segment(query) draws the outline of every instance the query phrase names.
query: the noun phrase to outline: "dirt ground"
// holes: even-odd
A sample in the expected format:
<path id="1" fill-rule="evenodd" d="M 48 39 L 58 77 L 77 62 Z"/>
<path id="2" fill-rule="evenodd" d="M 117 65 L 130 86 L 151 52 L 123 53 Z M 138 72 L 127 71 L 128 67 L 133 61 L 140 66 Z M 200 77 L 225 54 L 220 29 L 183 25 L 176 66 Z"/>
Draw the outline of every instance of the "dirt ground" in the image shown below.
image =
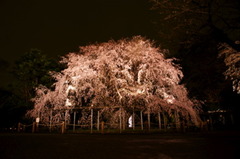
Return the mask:
<path id="1" fill-rule="evenodd" d="M 235 159 L 240 158 L 240 132 L 219 132 L 197 133 L 171 133 L 149 134 L 26 134 L 10 133 L 0 134 L 0 159 Z"/>

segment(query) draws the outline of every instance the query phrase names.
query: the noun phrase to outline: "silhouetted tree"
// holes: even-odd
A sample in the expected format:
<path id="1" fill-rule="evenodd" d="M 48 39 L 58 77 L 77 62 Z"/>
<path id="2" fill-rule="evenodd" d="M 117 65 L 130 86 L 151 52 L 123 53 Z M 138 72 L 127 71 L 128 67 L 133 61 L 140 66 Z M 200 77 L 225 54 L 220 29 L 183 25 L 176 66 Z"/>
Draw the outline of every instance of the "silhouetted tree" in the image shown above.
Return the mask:
<path id="1" fill-rule="evenodd" d="M 232 81 L 233 91 L 236 91 L 239 95 L 240 93 L 240 51 L 238 51 L 232 48 L 232 47 L 225 43 L 224 43 L 220 45 L 220 52 L 219 57 L 224 57 L 224 61 L 227 67 L 227 69 L 224 74 L 226 77 Z M 236 41 L 237 44 L 239 44 L 239 41 Z"/>
<path id="2" fill-rule="evenodd" d="M 50 87 L 54 81 L 54 80 L 49 73 L 51 71 L 60 71 L 61 68 L 59 64 L 54 60 L 47 57 L 43 54 L 42 54 L 40 50 L 36 49 L 31 49 L 30 51 L 21 56 L 19 60 L 16 62 L 12 72 L 16 80 L 14 81 L 13 82 L 13 88 L 16 94 L 24 100 L 26 105 L 31 105 L 29 100 L 35 96 L 35 88 L 39 86 L 40 84 L 44 84 L 45 86 Z"/>
<path id="3" fill-rule="evenodd" d="M 24 104 L 22 101 L 17 95 L 10 91 L 2 88 L 0 90 L 0 128 L 7 128 L 15 126 L 16 129 L 16 127 L 18 122 L 23 119 L 24 116 L 26 112 L 26 107 L 25 109 Z"/>
<path id="4" fill-rule="evenodd" d="M 220 43 L 225 43 L 234 49 L 239 51 L 239 45 L 235 44 L 235 41 L 239 39 L 240 35 L 240 12 L 239 8 L 240 4 L 237 0 L 230 1 L 222 0 L 206 0 L 202 1 L 188 0 L 177 0 L 173 1 L 169 0 L 150 0 L 156 13 L 154 21 L 156 25 L 155 25 L 159 34 L 159 40 L 163 45 L 172 50 L 175 54 L 169 55 L 177 57 L 181 60 L 181 66 L 183 67 L 184 81 L 191 95 L 196 96 L 200 99 L 205 100 L 209 110 L 220 106 L 223 99 L 224 98 L 223 93 L 229 86 L 229 81 L 225 81 L 222 73 L 226 70 L 223 61 L 218 56 L 219 51 L 218 48 Z"/>
<path id="5" fill-rule="evenodd" d="M 162 43 L 171 48 L 174 47 L 172 50 L 178 51 L 178 49 L 182 47 L 189 48 L 204 39 L 200 38 L 207 35 L 211 37 L 219 42 L 225 42 L 239 52 L 240 47 L 234 43 L 239 38 L 240 34 L 240 12 L 239 8 L 240 6 L 240 2 L 237 0 L 228 1 L 224 0 L 206 0 L 202 1 L 188 0 L 150 0 L 153 5 L 152 9 L 156 10 L 158 16 L 154 19 L 156 23 L 157 29 L 159 33 L 160 38 L 159 38 Z"/>

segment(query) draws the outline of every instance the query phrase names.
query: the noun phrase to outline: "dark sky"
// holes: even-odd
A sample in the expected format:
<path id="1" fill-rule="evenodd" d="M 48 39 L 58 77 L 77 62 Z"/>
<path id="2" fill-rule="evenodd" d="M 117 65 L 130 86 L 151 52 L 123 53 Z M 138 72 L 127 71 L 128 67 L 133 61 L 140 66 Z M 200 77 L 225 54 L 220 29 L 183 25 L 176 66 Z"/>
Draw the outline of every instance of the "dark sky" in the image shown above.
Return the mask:
<path id="1" fill-rule="evenodd" d="M 62 55 L 74 51 L 78 51 L 78 47 L 81 45 L 86 45 L 90 43 L 107 41 L 111 39 L 117 39 L 139 35 L 150 37 L 153 35 L 153 31 L 149 17 L 149 8 L 147 0 L 67 0 L 63 1 L 57 0 L 0 0 L 0 17 L 1 21 L 0 30 L 0 60 L 4 60 L 8 62 L 12 62 L 18 59 L 23 54 L 33 48 L 38 48 L 44 53 L 53 56 Z"/>
<path id="2" fill-rule="evenodd" d="M 0 0 L 0 82 L 0 87 L 9 83 L 9 71 L 14 62 L 19 59 L 20 56 L 27 52 L 32 48 L 36 48 L 40 50 L 51 57 L 56 57 L 79 50 L 79 46 L 82 46 L 97 42 L 105 42 L 112 39 L 116 40 L 127 37 L 131 37 L 135 35 L 141 35 L 150 38 L 154 35 L 151 21 L 149 17 L 150 12 L 148 0 L 64 0 L 66 1 L 58 0 Z"/>

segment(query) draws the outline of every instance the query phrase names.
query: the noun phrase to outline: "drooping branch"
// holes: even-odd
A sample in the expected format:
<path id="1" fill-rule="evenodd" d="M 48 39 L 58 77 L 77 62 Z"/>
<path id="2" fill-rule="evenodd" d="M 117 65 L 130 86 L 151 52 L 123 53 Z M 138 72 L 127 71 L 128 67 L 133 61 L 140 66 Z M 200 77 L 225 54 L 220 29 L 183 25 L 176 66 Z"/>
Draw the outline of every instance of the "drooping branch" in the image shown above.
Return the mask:
<path id="1" fill-rule="evenodd" d="M 64 57 L 61 62 L 66 63 L 68 67 L 60 73 L 53 73 L 53 75 L 56 79 L 55 90 L 44 93 L 35 98 L 35 109 L 31 111 L 32 116 L 35 116 L 34 112 L 38 111 L 38 99 L 45 98 L 49 101 L 54 109 L 73 109 L 76 107 L 84 107 L 95 106 L 93 107 L 104 106 L 110 108 L 116 106 L 120 106 L 126 111 L 133 107 L 145 111 L 150 109 L 152 113 L 156 113 L 160 111 L 172 112 L 169 110 L 176 110 L 184 112 L 182 116 L 192 116 L 191 121 L 197 125 L 200 120 L 197 111 L 194 107 L 195 104 L 189 99 L 185 87 L 179 84 L 183 76 L 179 66 L 173 63 L 173 59 L 165 59 L 161 49 L 154 47 L 152 42 L 139 36 L 127 40 L 125 39 L 117 41 L 110 41 L 106 43 L 97 44 L 81 47 L 79 53 L 70 53 Z M 40 100 L 41 106 L 44 109 L 47 102 Z"/>

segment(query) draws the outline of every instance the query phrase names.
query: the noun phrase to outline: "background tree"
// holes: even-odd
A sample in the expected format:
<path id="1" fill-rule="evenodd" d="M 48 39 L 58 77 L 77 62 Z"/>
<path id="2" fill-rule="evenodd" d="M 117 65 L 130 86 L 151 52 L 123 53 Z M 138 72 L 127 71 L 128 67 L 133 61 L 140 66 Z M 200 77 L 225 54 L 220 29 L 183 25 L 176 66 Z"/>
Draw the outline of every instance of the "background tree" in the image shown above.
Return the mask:
<path id="1" fill-rule="evenodd" d="M 200 120 L 198 114 L 199 109 L 194 101 L 189 99 L 186 88 L 180 82 L 183 76 L 179 66 L 173 63 L 173 59 L 165 59 L 163 54 L 164 50 L 154 47 L 152 42 L 143 38 L 138 36 L 131 39 L 126 39 L 117 41 L 110 41 L 106 43 L 96 44 L 80 47 L 80 53 L 70 53 L 65 56 L 61 62 L 67 64 L 67 68 L 59 73 L 52 73 L 53 77 L 56 79 L 55 90 L 50 90 L 43 86 L 37 88 L 37 95 L 33 100 L 35 103 L 35 108 L 27 113 L 33 117 L 40 117 L 43 122 L 49 122 L 49 116 L 50 110 L 56 109 L 53 115 L 53 121 L 58 121 L 63 120 L 62 111 L 68 109 L 72 109 L 76 107 L 86 107 L 95 106 L 93 107 L 105 106 L 108 111 L 114 106 L 120 106 L 126 111 L 136 109 L 146 111 L 150 111 L 153 113 L 164 112 L 170 114 L 174 111 L 178 112 L 182 118 L 187 119 L 197 125 Z M 113 115 L 120 112 L 111 112 Z"/>
<path id="2" fill-rule="evenodd" d="M 58 64 L 55 60 L 48 58 L 43 54 L 42 54 L 40 50 L 36 49 L 31 49 L 30 51 L 26 53 L 16 62 L 14 67 L 13 70 L 13 74 L 16 79 L 17 79 L 16 84 L 17 86 L 13 89 L 16 89 L 18 94 L 21 94 L 27 103 L 28 103 L 30 99 L 34 97 L 35 93 L 35 89 L 39 84 L 43 84 L 48 87 L 50 87 L 54 81 L 49 74 L 49 71 L 58 71 L 60 70 L 60 66 L 58 66 Z"/>
<path id="3" fill-rule="evenodd" d="M 232 88 L 231 90 L 230 88 L 228 94 L 225 94 L 232 100 L 224 101 L 223 101 L 227 106 L 228 104 L 231 111 L 234 116 L 236 118 L 234 119 L 236 124 L 235 125 L 239 127 L 240 125 L 240 118 L 239 120 L 240 112 L 239 104 L 240 102 L 240 52 L 234 49 L 229 45 L 225 43 L 221 43 L 219 49 L 219 58 L 225 59 L 224 60 L 225 64 L 227 67 L 224 73 L 225 76 L 227 80 L 229 80 L 233 83 L 231 84 Z M 239 41 L 236 41 L 236 44 L 239 44 Z M 233 93 L 231 93 L 232 89 L 235 92 Z"/>
<path id="4" fill-rule="evenodd" d="M 49 71 L 59 71 L 63 68 L 55 60 L 48 58 L 42 54 L 40 50 L 35 49 L 31 49 L 30 51 L 25 54 L 17 61 L 13 67 L 11 72 L 14 78 L 9 78 L 12 80 L 8 82 L 9 85 L 5 88 L 1 88 L 1 95 L 0 102 L 1 100 L 0 109 L 1 115 L 0 120 L 1 126 L 8 127 L 12 126 L 18 122 L 25 120 L 25 115 L 27 110 L 32 109 L 33 105 L 31 100 L 35 95 L 35 89 L 39 84 L 43 84 L 49 88 L 55 80 L 49 75 Z M 6 68 L 6 65 L 1 65 L 1 68 Z"/>
<path id="5" fill-rule="evenodd" d="M 22 101 L 21 98 L 12 92 L 8 90 L 1 88 L 0 91 L 0 128 L 9 128 L 11 127 L 13 131 L 14 126 L 16 128 L 18 122 L 22 120 L 26 112 L 26 110 Z"/>
<path id="6" fill-rule="evenodd" d="M 226 43 L 235 49 L 239 51 L 240 47 L 234 43 L 239 38 L 240 22 L 239 23 L 240 16 L 240 12 L 239 8 L 240 4 L 238 0 L 232 0 L 231 2 L 224 0 L 206 0 L 202 1 L 188 0 L 150 0 L 152 3 L 152 9 L 156 11 L 156 15 L 154 21 L 157 25 L 156 26 L 160 37 L 159 40 L 165 45 L 173 51 L 177 52 L 181 47 L 189 48 L 199 42 L 201 43 L 203 41 L 202 37 L 208 36 L 217 41 Z"/>
<path id="7" fill-rule="evenodd" d="M 224 61 L 227 67 L 227 69 L 224 74 L 224 75 L 232 81 L 233 91 L 236 91 L 239 95 L 240 93 L 240 52 L 232 48 L 232 47 L 225 43 L 224 43 L 220 45 L 220 52 L 219 57 L 223 57 L 224 59 Z M 239 41 L 237 41 L 235 42 L 239 44 Z"/>
<path id="8" fill-rule="evenodd" d="M 239 45 L 235 44 L 235 41 L 239 39 L 240 35 L 240 12 L 239 8 L 240 4 L 237 0 L 230 1 L 220 0 L 207 0 L 203 1 L 185 0 L 177 0 L 173 1 L 169 0 L 151 0 L 155 14 L 153 21 L 155 22 L 156 29 L 159 34 L 158 40 L 165 46 L 171 50 L 175 54 L 170 54 L 168 55 L 178 57 L 183 68 L 184 80 L 191 96 L 196 96 L 200 99 L 206 101 L 206 110 L 223 108 L 228 110 L 228 107 L 224 101 L 229 100 L 226 91 L 229 93 L 229 87 L 231 86 L 229 82 L 225 80 L 222 74 L 226 69 L 222 59 L 218 58 L 219 51 L 218 48 L 220 43 L 225 43 L 234 49 L 239 51 Z"/>

